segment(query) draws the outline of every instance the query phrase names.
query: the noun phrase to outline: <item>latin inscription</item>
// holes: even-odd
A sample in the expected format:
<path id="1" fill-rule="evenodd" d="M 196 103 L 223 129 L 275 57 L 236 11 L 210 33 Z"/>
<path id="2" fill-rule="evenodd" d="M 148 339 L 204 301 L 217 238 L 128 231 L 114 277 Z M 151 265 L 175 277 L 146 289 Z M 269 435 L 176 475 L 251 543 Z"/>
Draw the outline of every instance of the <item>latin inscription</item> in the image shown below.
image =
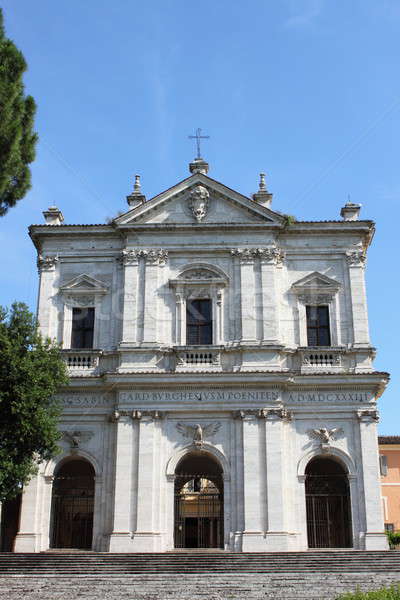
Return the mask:
<path id="1" fill-rule="evenodd" d="M 280 399 L 280 394 L 278 391 L 266 390 L 208 390 L 186 391 L 146 391 L 124 392 L 120 392 L 120 402 L 135 404 L 145 402 L 211 402 L 262 402 L 266 403 L 275 402 Z M 290 403 L 329 403 L 333 404 L 342 403 L 364 403 L 369 402 L 373 399 L 373 395 L 369 392 L 331 392 L 288 392 L 283 394 L 283 401 Z"/>
<path id="2" fill-rule="evenodd" d="M 65 394 L 57 396 L 61 400 L 61 404 L 65 407 L 71 406 L 92 407 L 96 407 L 109 406 L 112 402 L 112 398 L 106 395 L 86 394 Z"/>
<path id="3" fill-rule="evenodd" d="M 308 392 L 300 393 L 296 392 L 292 393 L 288 392 L 285 398 L 286 402 L 303 403 L 313 402 L 318 403 L 318 402 L 337 403 L 363 403 L 371 401 L 373 399 L 373 395 L 368 392 Z"/>

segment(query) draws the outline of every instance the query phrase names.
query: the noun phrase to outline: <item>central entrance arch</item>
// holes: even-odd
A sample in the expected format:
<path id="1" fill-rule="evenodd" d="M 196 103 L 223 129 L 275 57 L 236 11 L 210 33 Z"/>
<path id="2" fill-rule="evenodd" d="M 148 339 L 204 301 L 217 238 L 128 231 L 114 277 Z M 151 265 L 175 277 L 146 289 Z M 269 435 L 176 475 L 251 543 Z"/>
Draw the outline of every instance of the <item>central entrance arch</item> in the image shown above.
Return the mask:
<path id="1" fill-rule="evenodd" d="M 183 457 L 179 462 L 175 470 L 175 478 L 174 495 L 175 499 L 174 530 L 174 544 L 176 548 L 223 548 L 224 533 L 223 528 L 224 503 L 223 496 L 223 473 L 222 468 L 215 458 L 204 452 L 198 452 L 194 451 Z"/>
<path id="2" fill-rule="evenodd" d="M 306 480 L 305 484 L 306 500 L 308 544 L 310 548 L 344 548 L 352 546 L 350 496 L 347 472 L 339 462 L 330 458 L 316 457 L 309 462 L 306 468 Z"/>

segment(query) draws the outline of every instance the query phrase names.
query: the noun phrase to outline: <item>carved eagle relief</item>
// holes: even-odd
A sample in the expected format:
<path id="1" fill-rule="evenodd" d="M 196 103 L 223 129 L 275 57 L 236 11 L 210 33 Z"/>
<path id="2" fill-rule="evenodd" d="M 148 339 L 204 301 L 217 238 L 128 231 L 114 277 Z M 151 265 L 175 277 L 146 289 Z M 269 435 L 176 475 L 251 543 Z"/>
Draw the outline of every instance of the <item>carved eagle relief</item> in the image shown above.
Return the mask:
<path id="1" fill-rule="evenodd" d="M 194 445 L 202 445 L 205 437 L 211 437 L 218 431 L 221 426 L 221 422 L 214 422 L 204 426 L 199 424 L 193 425 L 189 425 L 182 423 L 178 423 L 176 426 L 177 430 L 185 437 L 192 438 Z"/>
<path id="2" fill-rule="evenodd" d="M 337 439 L 338 436 L 343 433 L 343 429 L 338 427 L 330 429 L 325 427 L 321 428 L 311 429 L 306 432 L 309 436 L 309 437 L 322 443 L 328 443 Z"/>

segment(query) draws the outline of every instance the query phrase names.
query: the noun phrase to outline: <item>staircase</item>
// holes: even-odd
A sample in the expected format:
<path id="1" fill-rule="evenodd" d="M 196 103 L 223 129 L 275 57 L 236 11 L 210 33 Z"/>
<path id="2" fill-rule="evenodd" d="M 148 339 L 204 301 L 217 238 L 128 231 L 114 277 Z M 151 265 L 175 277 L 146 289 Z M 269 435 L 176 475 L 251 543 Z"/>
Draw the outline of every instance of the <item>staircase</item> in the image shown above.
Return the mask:
<path id="1" fill-rule="evenodd" d="M 74 600 L 82 597 L 115 600 L 125 598 L 132 600 L 234 600 L 238 599 L 255 600 L 272 598 L 334 600 L 340 593 L 359 589 L 374 589 L 400 581 L 400 551 L 318 551 L 279 553 L 172 552 L 166 553 L 126 554 L 83 552 L 53 552 L 33 554 L 0 553 L 0 599 L 15 600 Z"/>

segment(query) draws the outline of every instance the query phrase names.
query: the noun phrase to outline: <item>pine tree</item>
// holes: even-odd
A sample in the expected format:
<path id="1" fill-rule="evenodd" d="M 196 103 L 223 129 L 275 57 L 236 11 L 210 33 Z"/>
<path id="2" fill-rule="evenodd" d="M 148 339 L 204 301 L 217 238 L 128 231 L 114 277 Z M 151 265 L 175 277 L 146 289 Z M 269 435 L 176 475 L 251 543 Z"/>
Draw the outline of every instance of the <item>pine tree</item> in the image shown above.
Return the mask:
<path id="1" fill-rule="evenodd" d="M 37 134 L 33 132 L 33 125 L 36 108 L 34 100 L 31 96 L 25 96 L 22 77 L 27 67 L 24 57 L 12 41 L 6 38 L 3 25 L 3 16 L 0 8 L 0 216 L 4 216 L 9 208 L 14 206 L 18 200 L 24 197 L 31 186 L 31 173 L 28 165 L 35 159 L 35 147 L 37 140 Z"/>
<path id="2" fill-rule="evenodd" d="M 61 409 L 54 395 L 60 386 L 68 382 L 65 364 L 61 357 L 59 348 L 49 340 L 44 340 L 38 331 L 36 319 L 24 303 L 14 303 L 9 312 L 0 306 L 0 502 L 17 494 L 35 472 L 37 464 L 57 453 L 59 436 L 57 425 Z"/>

